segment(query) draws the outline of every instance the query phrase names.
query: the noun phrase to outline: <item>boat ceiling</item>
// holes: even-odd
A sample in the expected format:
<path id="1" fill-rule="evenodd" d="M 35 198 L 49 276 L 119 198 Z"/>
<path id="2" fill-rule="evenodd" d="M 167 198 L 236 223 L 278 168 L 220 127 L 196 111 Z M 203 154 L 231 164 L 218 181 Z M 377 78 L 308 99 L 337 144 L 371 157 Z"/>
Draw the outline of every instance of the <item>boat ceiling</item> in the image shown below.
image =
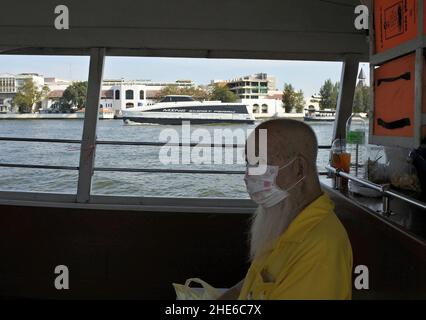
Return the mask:
<path id="1" fill-rule="evenodd" d="M 106 47 L 108 55 L 216 58 L 240 58 L 294 60 L 327 60 L 338 61 L 349 55 L 357 55 L 363 60 L 368 60 L 368 45 L 366 32 L 356 30 L 354 26 L 354 7 L 360 4 L 360 0 L 264 0 L 260 1 L 236 0 L 159 0 L 151 1 L 118 0 L 63 1 L 69 8 L 70 30 L 55 30 L 54 25 L 56 0 L 14 0 L 2 5 L 2 16 L 0 20 L 0 52 L 4 54 L 41 54 L 86 55 L 91 47 Z"/>

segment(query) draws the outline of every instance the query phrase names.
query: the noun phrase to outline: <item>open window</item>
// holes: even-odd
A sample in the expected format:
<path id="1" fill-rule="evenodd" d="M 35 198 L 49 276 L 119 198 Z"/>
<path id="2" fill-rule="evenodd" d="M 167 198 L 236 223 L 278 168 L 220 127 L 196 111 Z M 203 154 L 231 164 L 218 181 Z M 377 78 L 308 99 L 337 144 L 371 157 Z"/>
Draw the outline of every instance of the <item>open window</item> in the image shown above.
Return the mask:
<path id="1" fill-rule="evenodd" d="M 185 59 L 185 70 L 202 64 L 212 73 L 197 81 L 180 80 L 177 72 L 172 81 L 156 78 L 149 80 L 135 80 L 136 76 L 109 73 L 109 66 L 116 64 L 118 70 L 132 69 L 125 58 L 105 57 L 108 62 L 105 69 L 101 87 L 100 111 L 110 113 L 100 114 L 96 126 L 96 143 L 85 154 L 96 153 L 90 191 L 91 195 L 181 198 L 219 198 L 248 199 L 243 177 L 245 167 L 244 148 L 247 137 L 258 124 L 273 117 L 288 117 L 282 104 L 281 90 L 286 79 L 277 73 L 278 81 L 271 78 L 270 82 L 255 82 L 247 80 L 258 75 L 247 76 L 251 65 L 261 66 L 263 61 L 237 60 L 247 67 L 247 73 L 238 69 L 241 79 L 235 80 L 235 73 L 228 73 L 236 60 Z M 69 82 L 51 77 L 42 78 L 50 85 L 49 92 L 38 113 L 38 117 L 55 118 L 50 120 L 25 121 L 11 120 L 2 121 L 0 136 L 6 139 L 0 142 L 7 152 L 0 153 L 1 186 L 3 190 L 19 190 L 76 193 L 85 106 L 81 104 L 75 111 L 70 106 L 69 113 L 63 114 L 63 92 L 70 84 L 83 82 L 87 77 L 89 58 L 83 57 L 76 60 L 85 71 L 78 75 L 80 81 Z M 316 133 L 321 147 L 318 159 L 319 172 L 328 162 L 328 148 L 331 143 L 333 122 L 325 123 L 309 123 Z M 183 63 L 181 59 L 167 59 L 168 66 L 161 58 L 139 58 L 131 60 L 145 65 L 172 70 L 176 69 L 176 63 Z M 265 61 L 263 68 L 271 73 L 282 68 L 312 68 L 312 63 L 307 61 L 306 66 L 286 61 Z M 254 84 L 268 90 L 268 97 L 247 99 L 246 88 L 234 90 L 240 86 Z M 15 55 L 14 59 L 28 59 L 38 66 L 59 58 L 30 56 L 21 58 Z M 340 63 L 329 64 L 329 73 L 324 72 L 324 78 L 333 77 L 337 81 L 341 67 Z M 1 98 L 6 105 L 10 81 L 2 79 L 3 89 Z M 239 117 L 253 117 L 252 123 L 231 123 Z M 184 115 L 198 114 L 194 121 L 185 121 Z M 217 122 L 203 123 L 206 117 L 219 117 Z M 137 122 L 124 121 L 129 111 Z M 312 78 L 296 80 L 298 88 Z M 138 112 L 142 112 L 147 121 L 138 122 Z M 228 96 L 224 99 L 220 94 L 225 86 Z M 78 64 L 70 57 L 61 57 L 61 61 L 70 59 L 71 63 Z M 178 125 L 169 121 L 174 117 L 179 117 Z M 7 66 L 9 57 L 1 56 Z M 36 117 L 35 113 L 28 114 L 23 116 Z M 218 95 L 211 95 L 214 90 L 219 91 Z M 229 78 L 229 83 L 218 80 Z M 69 120 L 79 116 L 81 120 Z M 315 88 L 321 86 L 320 80 Z M 324 63 L 316 63 L 322 67 Z M 221 71 L 217 65 L 223 66 Z M 154 76 L 156 69 L 151 71 Z"/>
<path id="2" fill-rule="evenodd" d="M 0 55 L 0 64 L 7 73 L 0 76 L 0 191 L 21 191 L 75 194 L 77 191 L 78 169 L 80 157 L 80 147 L 85 111 L 85 97 L 87 88 L 89 57 L 55 56 L 44 56 Z M 37 72 L 27 72 L 35 69 Z M 71 65 L 74 71 L 70 71 Z"/>

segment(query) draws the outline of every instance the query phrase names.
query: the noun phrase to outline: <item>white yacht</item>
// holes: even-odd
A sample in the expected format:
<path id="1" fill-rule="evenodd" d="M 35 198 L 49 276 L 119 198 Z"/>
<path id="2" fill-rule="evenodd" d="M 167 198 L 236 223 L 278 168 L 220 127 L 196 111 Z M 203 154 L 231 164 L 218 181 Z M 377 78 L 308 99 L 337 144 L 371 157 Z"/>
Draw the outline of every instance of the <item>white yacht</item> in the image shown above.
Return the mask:
<path id="1" fill-rule="evenodd" d="M 177 125 L 182 124 L 182 121 L 189 121 L 193 124 L 230 123 L 239 123 L 253 124 L 255 120 L 253 116 L 248 110 L 247 105 L 240 103 L 224 103 L 220 101 L 204 101 L 202 102 L 194 100 L 191 96 L 175 95 L 170 95 L 165 97 L 159 102 L 153 105 L 149 106 L 133 108 L 123 111 L 123 121 L 126 123 L 147 123 L 173 125 Z"/>
<path id="2" fill-rule="evenodd" d="M 335 120 L 335 116 L 336 112 L 337 111 L 328 109 L 324 110 L 315 110 L 314 108 L 305 109 L 305 111 L 304 122 L 334 122 Z"/>

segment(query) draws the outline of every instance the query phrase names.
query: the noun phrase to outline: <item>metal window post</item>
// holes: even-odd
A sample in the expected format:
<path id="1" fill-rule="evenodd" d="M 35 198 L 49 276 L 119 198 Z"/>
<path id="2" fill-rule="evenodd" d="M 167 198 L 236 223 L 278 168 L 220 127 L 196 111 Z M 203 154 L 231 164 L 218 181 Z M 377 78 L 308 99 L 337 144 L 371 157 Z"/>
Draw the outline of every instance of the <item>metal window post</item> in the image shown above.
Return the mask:
<path id="1" fill-rule="evenodd" d="M 424 87 L 424 63 L 425 59 L 424 54 L 424 43 L 425 39 L 424 30 L 424 10 L 425 2 L 421 0 L 418 3 L 418 17 L 417 21 L 418 25 L 418 38 L 423 45 L 416 50 L 415 78 L 415 94 L 414 117 L 414 141 L 413 145 L 415 148 L 419 147 L 422 143 L 422 120 Z"/>
<path id="2" fill-rule="evenodd" d="M 353 103 L 354 98 L 355 90 L 359 67 L 359 58 L 355 56 L 346 57 L 343 63 L 340 83 L 340 87 L 337 105 L 336 114 L 336 119 L 334 125 L 333 140 L 339 138 L 346 139 L 346 123 L 352 113 Z"/>
<path id="3" fill-rule="evenodd" d="M 384 194 L 382 197 L 382 211 L 385 216 L 391 216 L 390 204 L 390 200 L 389 196 Z"/>
<path id="4" fill-rule="evenodd" d="M 79 173 L 77 195 L 77 202 L 82 203 L 87 203 L 90 199 L 91 185 L 95 159 L 96 143 L 96 133 L 97 123 L 99 116 L 99 105 L 105 53 L 105 48 L 94 48 L 91 49 L 88 87 L 85 112 L 84 124 L 82 138 L 80 156 Z"/>

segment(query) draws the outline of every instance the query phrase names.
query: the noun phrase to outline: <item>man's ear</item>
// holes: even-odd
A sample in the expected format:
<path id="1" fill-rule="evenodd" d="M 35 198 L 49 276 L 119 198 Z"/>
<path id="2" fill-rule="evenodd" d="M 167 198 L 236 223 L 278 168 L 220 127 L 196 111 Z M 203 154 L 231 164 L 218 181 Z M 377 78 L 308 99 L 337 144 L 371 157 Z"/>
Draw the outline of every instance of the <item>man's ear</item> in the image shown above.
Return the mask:
<path id="1" fill-rule="evenodd" d="M 307 162 L 305 158 L 301 156 L 299 156 L 296 163 L 297 163 L 297 175 L 300 179 L 301 178 L 305 175 L 306 175 L 307 171 Z"/>

